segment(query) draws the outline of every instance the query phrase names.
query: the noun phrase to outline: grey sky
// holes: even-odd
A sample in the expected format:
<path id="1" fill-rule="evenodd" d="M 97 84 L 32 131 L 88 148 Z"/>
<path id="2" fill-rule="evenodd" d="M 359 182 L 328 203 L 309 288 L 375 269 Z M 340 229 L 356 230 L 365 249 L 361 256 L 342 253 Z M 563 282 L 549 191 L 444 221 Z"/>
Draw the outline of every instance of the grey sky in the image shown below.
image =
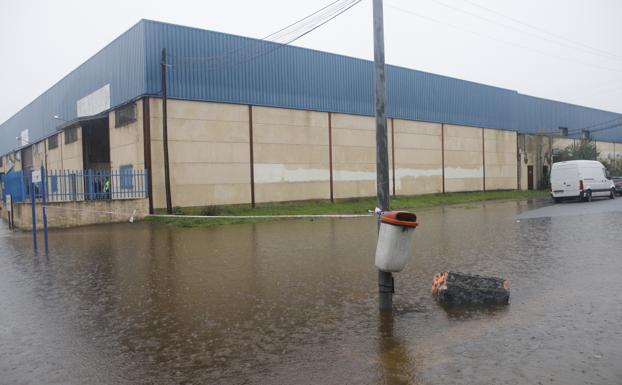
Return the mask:
<path id="1" fill-rule="evenodd" d="M 387 63 L 517 90 L 523 93 L 622 113 L 622 1 L 618 0 L 385 0 L 385 31 Z M 109 0 L 104 2 L 61 0 L 51 1 L 3 0 L 0 9 L 0 49 L 2 59 L 0 79 L 4 92 L 0 93 L 0 123 L 7 119 L 139 20 L 145 18 L 253 37 L 262 37 L 314 11 L 333 0 L 298 1 L 274 0 L 253 1 L 243 0 L 213 1 Z M 298 41 L 295 45 L 368 59 L 373 59 L 371 19 L 371 0 L 364 1 L 329 24 Z"/>

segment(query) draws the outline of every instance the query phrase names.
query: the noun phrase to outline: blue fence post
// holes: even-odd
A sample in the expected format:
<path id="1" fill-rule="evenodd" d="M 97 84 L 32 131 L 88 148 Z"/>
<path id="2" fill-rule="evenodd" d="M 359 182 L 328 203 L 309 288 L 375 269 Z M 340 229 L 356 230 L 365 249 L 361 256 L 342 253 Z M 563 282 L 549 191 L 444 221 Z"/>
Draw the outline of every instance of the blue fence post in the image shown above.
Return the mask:
<path id="1" fill-rule="evenodd" d="M 89 188 L 88 191 L 87 195 L 88 199 L 93 199 L 93 191 L 94 187 L 93 178 L 93 170 L 91 169 L 89 169 L 87 173 L 88 183 Z"/>
<path id="2" fill-rule="evenodd" d="M 32 215 L 32 222 L 33 244 L 34 250 L 37 251 L 37 245 L 36 222 L 36 213 L 35 204 L 34 183 L 32 182 L 32 178 L 33 170 L 30 170 L 29 174 L 30 190 L 31 205 Z"/>
<path id="3" fill-rule="evenodd" d="M 24 175 L 25 173 L 23 172 L 19 174 L 20 196 L 21 200 L 24 200 L 25 196 Z"/>
<path id="4" fill-rule="evenodd" d="M 42 165 L 41 167 L 42 189 L 41 194 L 42 192 L 42 213 L 43 217 L 44 237 L 45 252 L 48 253 L 48 237 L 47 216 L 47 206 L 46 208 L 47 201 L 46 197 L 47 191 L 47 174 L 45 169 Z"/>
<path id="5" fill-rule="evenodd" d="M 71 189 L 72 193 L 71 196 L 73 201 L 75 201 L 77 200 L 76 181 L 76 174 L 74 173 L 70 173 L 71 180 L 70 178 L 71 185 Z"/>

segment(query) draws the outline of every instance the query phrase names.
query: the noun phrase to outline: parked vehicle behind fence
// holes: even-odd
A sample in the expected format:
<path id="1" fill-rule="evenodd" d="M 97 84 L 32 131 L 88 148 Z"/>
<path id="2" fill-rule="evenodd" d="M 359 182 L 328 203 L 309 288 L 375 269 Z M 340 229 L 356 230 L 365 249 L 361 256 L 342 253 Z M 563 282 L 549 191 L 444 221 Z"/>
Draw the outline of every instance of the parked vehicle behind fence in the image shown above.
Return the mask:
<path id="1" fill-rule="evenodd" d="M 587 160 L 574 160 L 554 163 L 551 170 L 550 183 L 550 190 L 551 196 L 556 204 L 566 199 L 580 199 L 584 201 L 591 201 L 593 197 L 608 197 L 613 200 L 615 193 L 615 186 L 603 164 L 597 161 Z"/>

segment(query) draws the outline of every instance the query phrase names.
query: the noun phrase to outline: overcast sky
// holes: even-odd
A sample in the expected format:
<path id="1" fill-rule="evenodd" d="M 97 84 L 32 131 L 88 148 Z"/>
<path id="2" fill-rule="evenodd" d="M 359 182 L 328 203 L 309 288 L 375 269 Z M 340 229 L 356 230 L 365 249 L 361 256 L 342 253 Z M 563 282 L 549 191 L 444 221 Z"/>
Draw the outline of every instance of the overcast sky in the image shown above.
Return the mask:
<path id="1" fill-rule="evenodd" d="M 385 0 L 385 37 L 387 63 L 516 90 L 521 93 L 613 111 L 622 112 L 622 0 Z M 105 1 L 39 0 L 1 0 L 0 11 L 0 84 L 3 90 L 0 94 L 0 122 L 3 122 L 142 18 L 261 38 L 333 1 L 331 0 L 297 1 L 286 0 L 168 1 L 159 0 Z M 371 0 L 365 0 L 329 24 L 298 41 L 295 45 L 373 60 Z"/>

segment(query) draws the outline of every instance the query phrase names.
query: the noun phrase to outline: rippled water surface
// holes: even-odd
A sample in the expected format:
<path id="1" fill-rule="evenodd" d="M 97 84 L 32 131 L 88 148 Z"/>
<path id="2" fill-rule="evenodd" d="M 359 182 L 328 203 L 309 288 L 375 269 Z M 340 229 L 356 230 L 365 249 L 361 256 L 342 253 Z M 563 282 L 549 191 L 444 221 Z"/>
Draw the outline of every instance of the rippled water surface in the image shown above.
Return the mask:
<path id="1" fill-rule="evenodd" d="M 50 232 L 50 255 L 32 254 L 30 233 L 9 233 L 4 223 L 0 229 L 0 384 L 539 384 L 622 384 L 622 240 L 622 199 L 568 204 L 529 213 L 543 202 L 490 202 L 418 211 L 420 226 L 416 231 L 414 257 L 405 271 L 396 275 L 395 312 L 381 317 L 377 310 L 377 274 L 373 266 L 376 226 L 372 219 L 288 221 L 233 225 L 204 229 L 185 229 L 150 223 L 107 225 Z M 497 309 L 447 311 L 437 305 L 429 295 L 433 274 L 447 269 L 507 277 L 511 283 L 511 305 Z M 594 211 L 577 210 L 574 205 L 592 205 Z"/>

